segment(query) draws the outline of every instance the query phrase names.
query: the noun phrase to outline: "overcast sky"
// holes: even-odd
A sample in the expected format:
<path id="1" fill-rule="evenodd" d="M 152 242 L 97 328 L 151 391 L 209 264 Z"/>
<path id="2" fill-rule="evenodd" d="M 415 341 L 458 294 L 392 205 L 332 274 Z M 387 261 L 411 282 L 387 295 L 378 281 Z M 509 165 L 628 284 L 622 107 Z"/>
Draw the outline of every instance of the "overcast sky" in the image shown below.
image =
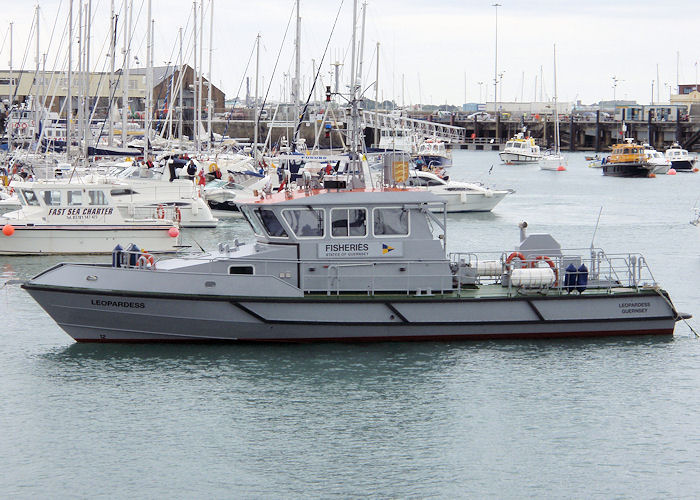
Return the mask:
<path id="1" fill-rule="evenodd" d="M 660 99 L 667 102 L 670 88 L 676 84 L 677 52 L 680 56 L 680 83 L 695 83 L 700 55 L 696 37 L 700 8 L 695 0 L 578 1 L 558 0 L 498 1 L 498 70 L 503 73 L 501 100 L 535 99 L 535 78 L 539 99 L 542 70 L 545 100 L 553 94 L 553 44 L 557 46 L 558 90 L 560 100 L 588 103 L 613 99 L 613 76 L 617 78 L 616 97 L 649 103 L 659 64 Z M 376 43 L 380 42 L 380 97 L 408 103 L 459 104 L 479 100 L 493 100 L 496 9 L 493 1 L 453 0 L 367 0 L 363 90 L 375 81 Z M 238 93 L 258 32 L 261 36 L 261 75 L 272 97 L 280 98 L 285 73 L 293 73 L 294 20 L 283 43 L 294 0 L 214 0 L 213 58 L 212 79 L 231 98 Z M 345 76 L 349 73 L 352 0 L 301 0 L 302 34 L 302 72 L 310 78 L 313 58 L 319 63 L 330 38 L 321 76 L 329 83 L 330 62 L 342 62 Z M 192 2 L 184 0 L 153 0 L 156 65 L 176 60 L 178 27 L 185 28 L 187 60 L 192 65 Z M 13 68 L 21 68 L 33 20 L 34 4 L 4 1 L 0 32 L 0 67 L 6 68 L 9 61 L 8 23 L 14 22 Z M 69 0 L 42 0 L 40 26 L 41 52 L 48 52 L 47 69 L 64 67 L 65 45 L 59 52 L 61 35 L 67 24 Z M 111 0 L 92 0 L 93 11 L 92 70 L 107 70 L 105 55 Z M 146 60 L 146 0 L 133 0 L 134 31 L 132 46 L 142 66 Z M 204 61 L 208 63 L 210 0 L 205 0 Z M 34 69 L 34 43 L 32 39 L 23 67 Z M 254 56 L 246 73 L 253 78 L 256 72 Z M 337 12 L 341 11 L 332 38 L 331 33 Z M 76 20 L 79 0 L 73 0 Z M 121 11 L 123 2 L 116 0 L 117 10 Z M 273 77 L 273 69 L 279 54 L 279 63 Z M 366 92 L 373 99 L 373 87 Z M 402 77 L 406 88 L 402 94 Z"/>

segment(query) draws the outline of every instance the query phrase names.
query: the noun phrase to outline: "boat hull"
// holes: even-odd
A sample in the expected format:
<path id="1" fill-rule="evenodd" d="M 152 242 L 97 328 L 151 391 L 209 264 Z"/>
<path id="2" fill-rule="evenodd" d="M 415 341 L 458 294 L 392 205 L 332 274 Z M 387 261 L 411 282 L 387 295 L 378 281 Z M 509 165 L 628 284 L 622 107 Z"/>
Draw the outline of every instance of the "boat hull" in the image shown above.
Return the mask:
<path id="1" fill-rule="evenodd" d="M 443 167 L 447 167 L 452 166 L 452 159 L 449 157 L 437 155 L 416 155 L 414 159 L 422 161 L 423 164 L 429 167 L 438 166 Z"/>
<path id="2" fill-rule="evenodd" d="M 79 342 L 266 342 L 462 340 L 626 335 L 673 334 L 676 315 L 667 298 L 656 292 L 587 295 L 525 296 L 487 298 L 431 296 L 311 296 L 288 298 L 256 298 L 133 292 L 113 292 L 38 285 L 30 283 L 22 285 L 64 331 Z"/>
<path id="3" fill-rule="evenodd" d="M 633 177 L 635 178 L 648 177 L 651 171 L 644 164 L 638 163 L 607 163 L 602 166 L 603 170 L 603 175 L 607 176 L 622 177 Z"/>
<path id="4" fill-rule="evenodd" d="M 479 193 L 454 193 L 435 193 L 446 201 L 445 209 L 449 213 L 482 212 L 488 212 L 494 209 L 497 204 L 501 202 L 507 193 L 496 193 L 489 196 Z M 434 210 L 439 212 L 439 209 Z"/>
<path id="5" fill-rule="evenodd" d="M 177 250 L 178 238 L 171 237 L 168 232 L 172 225 L 163 225 L 140 228 L 131 226 L 127 228 L 107 225 L 103 226 L 29 226 L 31 227 L 14 225 L 14 233 L 10 236 L 0 235 L 0 255 L 34 255 L 57 254 L 110 254 L 118 243 L 124 248 L 132 242 L 152 253 L 173 252 Z"/>
<path id="6" fill-rule="evenodd" d="M 671 167 L 677 171 L 692 171 L 695 167 L 695 161 L 689 160 L 671 160 Z"/>
<path id="7" fill-rule="evenodd" d="M 500 152 L 499 155 L 500 159 L 505 163 L 510 164 L 520 164 L 535 163 L 540 162 L 541 156 L 537 155 L 533 155 L 517 153 L 504 152 Z"/>

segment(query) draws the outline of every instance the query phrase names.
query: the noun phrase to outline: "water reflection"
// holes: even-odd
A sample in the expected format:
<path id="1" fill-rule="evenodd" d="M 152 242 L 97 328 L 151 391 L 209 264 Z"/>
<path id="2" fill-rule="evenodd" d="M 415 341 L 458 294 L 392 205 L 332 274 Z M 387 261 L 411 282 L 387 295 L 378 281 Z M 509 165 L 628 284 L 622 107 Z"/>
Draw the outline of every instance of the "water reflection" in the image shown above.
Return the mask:
<path id="1" fill-rule="evenodd" d="M 43 354 L 42 358 L 49 362 L 45 368 L 57 375 L 61 372 L 100 372 L 104 370 L 122 372 L 170 373 L 200 371 L 209 375 L 242 378 L 254 378 L 264 384 L 266 378 L 275 379 L 297 380 L 322 378 L 326 381 L 348 378 L 358 381 L 409 376 L 413 379 L 439 377 L 462 365 L 471 365 L 477 360 L 499 364 L 516 363 L 541 363 L 554 360 L 559 364 L 564 359 L 588 359 L 606 351 L 646 351 L 652 348 L 662 348 L 673 344 L 673 336 L 641 336 L 582 339 L 506 341 L 386 343 L 254 344 L 209 345 L 205 344 L 75 344 Z"/>

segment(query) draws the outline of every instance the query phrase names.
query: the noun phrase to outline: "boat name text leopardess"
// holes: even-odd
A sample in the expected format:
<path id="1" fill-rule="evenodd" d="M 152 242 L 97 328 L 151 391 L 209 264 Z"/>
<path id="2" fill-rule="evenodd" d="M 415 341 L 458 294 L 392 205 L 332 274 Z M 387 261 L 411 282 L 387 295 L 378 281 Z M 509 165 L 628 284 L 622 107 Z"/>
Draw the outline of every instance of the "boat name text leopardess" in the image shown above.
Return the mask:
<path id="1" fill-rule="evenodd" d="M 100 306 L 111 307 L 134 308 L 140 309 L 145 307 L 145 303 L 141 302 L 114 301 L 109 300 L 92 299 L 91 302 L 93 305 Z"/>

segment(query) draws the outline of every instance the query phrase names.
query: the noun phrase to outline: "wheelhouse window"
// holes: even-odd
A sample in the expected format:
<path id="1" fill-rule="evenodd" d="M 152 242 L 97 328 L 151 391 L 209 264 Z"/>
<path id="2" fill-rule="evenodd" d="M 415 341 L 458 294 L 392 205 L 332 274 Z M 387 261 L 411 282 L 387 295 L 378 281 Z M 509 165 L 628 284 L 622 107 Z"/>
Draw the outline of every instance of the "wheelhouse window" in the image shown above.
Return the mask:
<path id="1" fill-rule="evenodd" d="M 82 205 L 82 191 L 78 190 L 71 191 L 67 191 L 67 205 L 71 206 L 75 206 Z"/>
<path id="2" fill-rule="evenodd" d="M 284 228 L 279 220 L 273 210 L 266 208 L 258 208 L 254 211 L 259 218 L 270 237 L 276 237 L 287 238 L 288 236 Z"/>
<path id="3" fill-rule="evenodd" d="M 324 233 L 324 211 L 307 208 L 302 209 L 297 209 L 283 210 L 282 214 L 287 223 L 297 237 L 323 237 Z"/>
<path id="4" fill-rule="evenodd" d="M 61 204 L 61 195 L 60 191 L 56 190 L 46 190 L 41 192 L 41 196 L 43 197 L 45 205 L 50 206 L 57 206 Z"/>
<path id="5" fill-rule="evenodd" d="M 363 208 L 352 208 L 344 209 L 331 209 L 331 216 L 332 236 L 337 237 L 363 237 L 367 235 L 367 211 Z"/>
<path id="6" fill-rule="evenodd" d="M 30 190 L 23 190 L 22 192 L 26 201 L 27 205 L 33 206 L 37 206 L 40 205 L 39 201 L 34 191 Z"/>
<path id="7" fill-rule="evenodd" d="M 394 235 L 403 236 L 408 235 L 409 229 L 409 211 L 398 207 L 396 208 L 378 208 L 374 209 L 374 235 Z"/>
<path id="8" fill-rule="evenodd" d="M 89 198 L 89 205 L 107 205 L 107 197 L 103 191 L 95 190 L 91 190 L 88 192 Z"/>

